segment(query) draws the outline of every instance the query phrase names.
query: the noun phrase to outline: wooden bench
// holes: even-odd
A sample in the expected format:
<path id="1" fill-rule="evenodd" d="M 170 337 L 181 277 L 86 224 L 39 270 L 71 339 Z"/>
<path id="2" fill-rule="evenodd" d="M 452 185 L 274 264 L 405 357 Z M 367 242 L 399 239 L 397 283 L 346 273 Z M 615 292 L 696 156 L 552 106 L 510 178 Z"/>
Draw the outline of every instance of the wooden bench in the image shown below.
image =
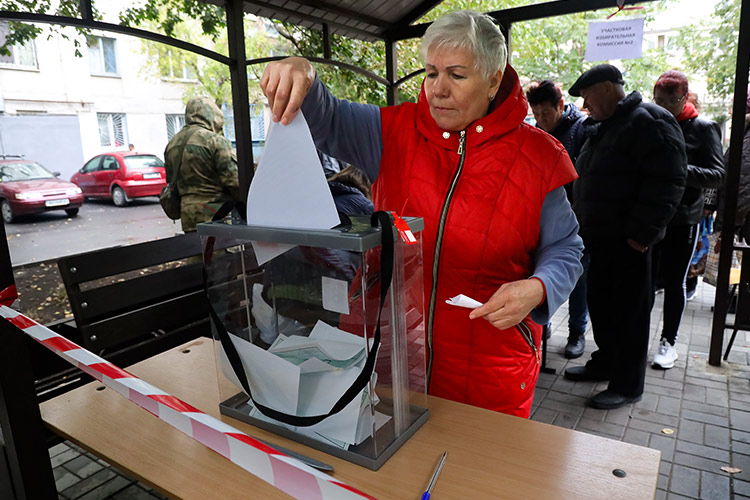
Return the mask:
<path id="1" fill-rule="evenodd" d="M 56 322 L 47 327 L 122 367 L 147 358 L 200 336 L 210 336 L 208 305 L 204 289 L 201 242 L 196 233 L 126 246 L 93 251 L 59 259 L 58 264 L 75 319 Z M 90 377 L 40 345 L 5 321 L 0 319 L 0 332 L 4 347 L 0 351 L 0 498 L 57 499 L 47 447 L 60 440 L 59 436 L 43 431 L 38 404 L 90 381 Z M 2 273 L 12 281 L 12 271 L 8 266 Z"/>
<path id="2" fill-rule="evenodd" d="M 52 324 L 47 326 L 72 341 L 120 366 L 127 366 L 200 336 L 210 336 L 209 315 L 204 287 L 200 237 L 194 233 L 125 246 L 92 251 L 59 259 L 57 263 L 75 319 Z M 42 400 L 48 399 L 90 380 L 89 378 L 54 355 L 32 345 L 33 358 L 46 360 L 35 364 L 37 392 Z"/>

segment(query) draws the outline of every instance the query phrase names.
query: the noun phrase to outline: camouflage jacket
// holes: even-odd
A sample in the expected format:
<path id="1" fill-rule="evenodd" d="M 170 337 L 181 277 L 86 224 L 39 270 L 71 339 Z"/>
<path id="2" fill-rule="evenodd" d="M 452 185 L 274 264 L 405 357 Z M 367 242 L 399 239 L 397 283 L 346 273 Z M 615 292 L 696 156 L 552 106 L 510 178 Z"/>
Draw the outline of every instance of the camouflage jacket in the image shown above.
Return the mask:
<path id="1" fill-rule="evenodd" d="M 185 114 L 186 126 L 170 140 L 164 152 L 167 179 L 169 183 L 176 178 L 177 186 L 182 198 L 182 225 L 184 232 L 195 230 L 195 224 L 210 220 L 215 209 L 228 199 L 239 199 L 239 186 L 236 154 L 230 142 L 221 133 L 224 122 L 222 113 L 211 99 L 203 97 L 190 99 L 187 105 Z"/>

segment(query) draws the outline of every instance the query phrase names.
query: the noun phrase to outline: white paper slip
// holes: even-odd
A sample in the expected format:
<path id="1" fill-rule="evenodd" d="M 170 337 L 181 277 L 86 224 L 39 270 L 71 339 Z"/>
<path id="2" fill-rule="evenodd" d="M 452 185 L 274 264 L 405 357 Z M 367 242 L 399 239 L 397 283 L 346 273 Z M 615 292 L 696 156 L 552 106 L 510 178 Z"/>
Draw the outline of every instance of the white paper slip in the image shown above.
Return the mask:
<path id="1" fill-rule="evenodd" d="M 251 225 L 300 229 L 329 229 L 339 224 L 340 220 L 307 124 L 301 111 L 289 125 L 284 126 L 279 123 L 272 123 L 266 142 L 264 152 L 250 186 L 247 202 L 247 222 Z"/>
<path id="2" fill-rule="evenodd" d="M 462 294 L 460 294 L 445 301 L 447 304 L 456 306 L 461 307 L 474 309 L 484 304 Z"/>
<path id="3" fill-rule="evenodd" d="M 254 398 L 262 404 L 279 411 L 286 413 L 294 414 L 297 410 L 299 402 L 300 368 L 293 364 L 264 350 L 245 340 L 230 333 L 230 338 L 240 356 L 247 379 Z M 238 387 L 242 387 L 227 358 L 223 348 L 220 353 L 222 370 L 226 377 Z"/>
<path id="4" fill-rule="evenodd" d="M 267 138 L 264 151 L 249 189 L 247 201 L 247 224 L 259 226 L 316 230 L 329 229 L 339 224 L 340 220 L 307 124 L 301 111 L 288 126 L 284 126 L 279 123 L 272 123 Z M 292 245 L 252 241 L 259 266 L 291 249 Z"/>
<path id="5" fill-rule="evenodd" d="M 348 292 L 349 286 L 347 281 L 331 278 L 323 275 L 322 280 L 322 302 L 323 308 L 329 311 L 336 312 L 347 315 L 349 314 L 349 309 Z"/>

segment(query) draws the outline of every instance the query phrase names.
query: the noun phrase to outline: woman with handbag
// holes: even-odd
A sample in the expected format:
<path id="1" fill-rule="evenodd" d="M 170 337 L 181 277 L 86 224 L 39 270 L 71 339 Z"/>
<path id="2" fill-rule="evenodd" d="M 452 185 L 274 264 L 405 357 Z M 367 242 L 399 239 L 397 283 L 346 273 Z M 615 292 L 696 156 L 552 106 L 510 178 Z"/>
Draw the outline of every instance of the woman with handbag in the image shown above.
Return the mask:
<path id="1" fill-rule="evenodd" d="M 664 239 L 655 246 L 653 257 L 655 278 L 660 277 L 664 287 L 664 318 L 661 339 L 652 363 L 653 368 L 668 369 L 673 367 L 677 358 L 675 343 L 686 304 L 686 279 L 699 235 L 699 225 L 703 216 L 704 200 L 703 189 L 720 187 L 725 175 L 722 158 L 720 126 L 715 122 L 702 119 L 693 103 L 689 99 L 688 81 L 684 73 L 671 69 L 660 76 L 654 87 L 654 102 L 666 109 L 677 119 L 684 136 L 688 163 L 687 168 L 687 184 L 682 198 L 675 214 L 667 227 Z"/>

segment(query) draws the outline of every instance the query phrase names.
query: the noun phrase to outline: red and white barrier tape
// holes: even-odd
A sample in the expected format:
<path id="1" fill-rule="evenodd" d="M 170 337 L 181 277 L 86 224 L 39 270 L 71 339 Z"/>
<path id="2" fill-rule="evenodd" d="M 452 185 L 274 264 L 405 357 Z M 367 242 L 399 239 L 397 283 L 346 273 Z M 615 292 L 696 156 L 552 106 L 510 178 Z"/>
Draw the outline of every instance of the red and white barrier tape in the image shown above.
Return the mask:
<path id="1" fill-rule="evenodd" d="M 56 354 L 147 411 L 221 455 L 252 474 L 296 499 L 328 500 L 375 499 L 268 446 L 215 418 L 164 392 L 30 319 L 7 306 L 0 306 L 0 315 Z"/>

